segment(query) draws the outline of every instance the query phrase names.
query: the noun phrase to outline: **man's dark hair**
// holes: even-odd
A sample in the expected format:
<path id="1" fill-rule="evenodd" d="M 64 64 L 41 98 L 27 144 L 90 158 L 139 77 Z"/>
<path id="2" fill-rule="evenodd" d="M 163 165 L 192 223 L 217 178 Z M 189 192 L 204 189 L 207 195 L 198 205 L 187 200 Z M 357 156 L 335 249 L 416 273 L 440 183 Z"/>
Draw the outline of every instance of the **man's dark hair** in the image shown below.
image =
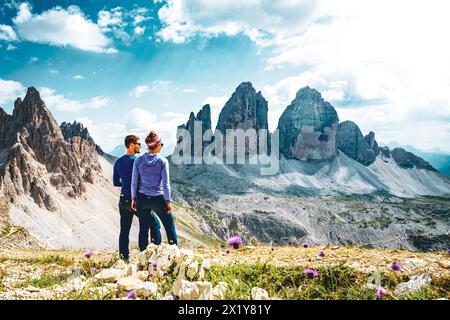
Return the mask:
<path id="1" fill-rule="evenodd" d="M 135 135 L 128 135 L 127 137 L 126 135 L 124 142 L 127 149 L 128 149 L 131 144 L 134 143 L 138 143 L 139 137 L 138 137 Z"/>

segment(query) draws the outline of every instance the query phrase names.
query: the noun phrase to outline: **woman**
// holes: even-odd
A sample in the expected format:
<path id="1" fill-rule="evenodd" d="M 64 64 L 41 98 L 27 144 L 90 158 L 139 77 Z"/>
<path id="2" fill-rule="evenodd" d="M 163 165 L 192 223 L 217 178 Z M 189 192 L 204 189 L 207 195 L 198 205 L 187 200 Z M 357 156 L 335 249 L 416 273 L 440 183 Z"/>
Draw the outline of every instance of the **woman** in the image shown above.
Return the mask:
<path id="1" fill-rule="evenodd" d="M 145 140 L 148 147 L 148 152 L 135 160 L 133 168 L 131 186 L 132 205 L 133 210 L 137 210 L 137 214 L 140 220 L 139 245 L 141 251 L 145 250 L 148 244 L 148 233 L 150 228 L 152 238 L 152 242 L 158 245 L 161 243 L 161 237 L 158 220 L 150 211 L 154 211 L 164 225 L 169 243 L 178 245 L 176 231 L 173 216 L 170 196 L 169 165 L 167 159 L 159 155 L 163 144 L 160 137 L 152 130 Z"/>

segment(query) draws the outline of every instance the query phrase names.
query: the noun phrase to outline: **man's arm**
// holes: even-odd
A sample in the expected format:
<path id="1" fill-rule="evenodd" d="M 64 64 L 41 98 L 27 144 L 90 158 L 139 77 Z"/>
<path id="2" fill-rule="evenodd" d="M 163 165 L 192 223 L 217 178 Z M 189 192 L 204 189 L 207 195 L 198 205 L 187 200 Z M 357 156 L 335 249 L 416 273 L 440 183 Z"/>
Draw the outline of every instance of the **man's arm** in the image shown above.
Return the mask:
<path id="1" fill-rule="evenodd" d="M 116 187 L 121 187 L 122 185 L 120 180 L 120 176 L 117 169 L 117 161 L 114 166 L 113 175 L 113 185 Z"/>

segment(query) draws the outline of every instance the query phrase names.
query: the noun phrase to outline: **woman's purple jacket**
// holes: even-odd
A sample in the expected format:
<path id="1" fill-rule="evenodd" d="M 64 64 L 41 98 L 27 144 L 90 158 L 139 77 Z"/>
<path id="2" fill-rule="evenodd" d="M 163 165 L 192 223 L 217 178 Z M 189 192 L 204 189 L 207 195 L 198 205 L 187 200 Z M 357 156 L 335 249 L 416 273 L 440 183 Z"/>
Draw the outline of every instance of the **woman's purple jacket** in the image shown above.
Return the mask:
<path id="1" fill-rule="evenodd" d="M 169 165 L 167 159 L 157 154 L 151 154 L 147 153 L 135 159 L 133 167 L 131 185 L 131 198 L 135 200 L 138 192 L 149 196 L 156 196 L 163 195 L 166 201 L 170 201 L 171 194 L 170 190 L 169 171 Z"/>

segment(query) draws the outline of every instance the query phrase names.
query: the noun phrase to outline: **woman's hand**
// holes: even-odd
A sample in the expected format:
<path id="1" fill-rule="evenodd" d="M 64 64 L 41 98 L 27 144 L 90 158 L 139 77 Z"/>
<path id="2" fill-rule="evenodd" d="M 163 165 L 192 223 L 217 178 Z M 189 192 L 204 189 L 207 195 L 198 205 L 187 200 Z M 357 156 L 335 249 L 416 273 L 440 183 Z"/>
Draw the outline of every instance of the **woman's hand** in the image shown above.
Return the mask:
<path id="1" fill-rule="evenodd" d="M 170 201 L 168 203 L 167 201 L 166 207 L 166 211 L 168 215 L 172 210 L 172 206 Z"/>
<path id="2" fill-rule="evenodd" d="M 137 208 L 136 201 L 134 198 L 131 203 L 131 207 L 133 211 L 137 211 Z"/>

